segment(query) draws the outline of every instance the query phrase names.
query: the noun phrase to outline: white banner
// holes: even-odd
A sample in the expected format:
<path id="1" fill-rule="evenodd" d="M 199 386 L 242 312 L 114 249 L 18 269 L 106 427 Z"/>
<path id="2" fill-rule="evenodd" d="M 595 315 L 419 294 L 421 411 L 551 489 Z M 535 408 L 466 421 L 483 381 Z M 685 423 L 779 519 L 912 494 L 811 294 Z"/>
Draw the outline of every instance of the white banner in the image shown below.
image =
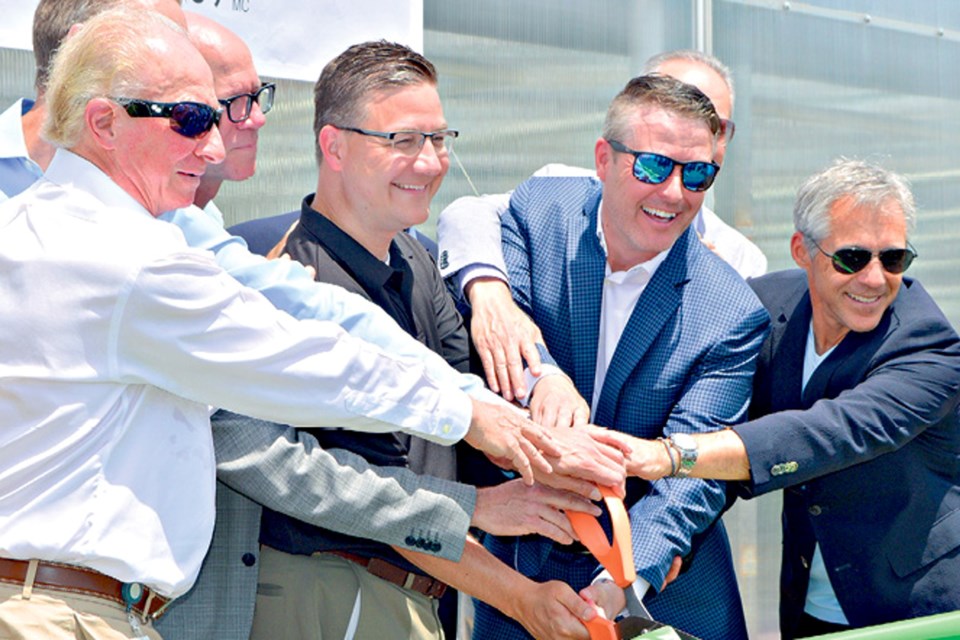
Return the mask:
<path id="1" fill-rule="evenodd" d="M 314 82 L 325 64 L 351 44 L 380 38 L 405 44 L 418 51 L 423 51 L 423 0 L 182 0 L 183 8 L 211 17 L 240 35 L 251 48 L 260 75 Z M 32 19 L 38 0 L 2 0 L 3 19 L 0 23 L 0 47 L 32 50 Z"/>

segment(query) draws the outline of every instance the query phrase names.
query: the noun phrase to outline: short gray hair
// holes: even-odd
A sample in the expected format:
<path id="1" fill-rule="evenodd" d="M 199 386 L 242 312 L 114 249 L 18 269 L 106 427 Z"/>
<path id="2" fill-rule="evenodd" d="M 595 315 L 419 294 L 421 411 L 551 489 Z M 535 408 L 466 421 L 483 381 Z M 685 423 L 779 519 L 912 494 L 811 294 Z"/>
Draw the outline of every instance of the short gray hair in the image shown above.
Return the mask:
<path id="1" fill-rule="evenodd" d="M 630 134 L 632 115 L 641 107 L 654 106 L 678 116 L 699 121 L 707 126 L 715 139 L 720 129 L 720 119 L 712 103 L 707 96 L 694 86 L 684 83 L 672 77 L 658 74 L 648 74 L 631 79 L 626 86 L 613 100 L 608 109 L 603 126 L 602 134 L 605 139 L 623 141 Z"/>
<path id="2" fill-rule="evenodd" d="M 731 109 L 735 101 L 735 91 L 733 78 L 730 69 L 715 56 L 700 51 L 689 49 L 682 49 L 659 53 L 649 58 L 646 62 L 643 70 L 643 74 L 659 73 L 661 67 L 668 62 L 677 60 L 698 63 L 711 69 L 719 75 L 727 86 L 730 95 Z"/>
<path id="3" fill-rule="evenodd" d="M 368 99 L 376 92 L 393 90 L 425 83 L 436 86 L 438 77 L 435 67 L 425 57 L 404 45 L 381 40 L 361 43 L 351 46 L 325 66 L 314 88 L 314 136 L 318 163 L 322 163 L 322 152 L 319 145 L 319 134 L 321 129 L 328 124 L 339 127 L 356 125 L 365 115 Z"/>
<path id="4" fill-rule="evenodd" d="M 60 147 L 72 148 L 79 142 L 84 126 L 84 116 L 87 105 L 92 98 L 115 96 L 135 97 L 146 89 L 143 83 L 144 69 L 150 62 L 148 42 L 162 29 L 169 29 L 186 37 L 186 32 L 176 23 L 154 11 L 136 12 L 123 7 L 102 12 L 85 22 L 83 28 L 65 41 L 56 54 L 50 72 L 47 94 L 48 114 L 43 126 L 42 136 L 50 143 Z"/>
<path id="5" fill-rule="evenodd" d="M 902 209 L 908 232 L 915 226 L 916 211 L 914 199 L 906 178 L 870 162 L 840 157 L 826 169 L 808 178 L 799 188 L 793 214 L 795 229 L 803 235 L 805 245 L 811 255 L 818 250 L 814 244 L 823 242 L 830 234 L 830 210 L 837 201 L 845 197 L 851 197 L 856 204 L 879 207 L 892 199 Z"/>

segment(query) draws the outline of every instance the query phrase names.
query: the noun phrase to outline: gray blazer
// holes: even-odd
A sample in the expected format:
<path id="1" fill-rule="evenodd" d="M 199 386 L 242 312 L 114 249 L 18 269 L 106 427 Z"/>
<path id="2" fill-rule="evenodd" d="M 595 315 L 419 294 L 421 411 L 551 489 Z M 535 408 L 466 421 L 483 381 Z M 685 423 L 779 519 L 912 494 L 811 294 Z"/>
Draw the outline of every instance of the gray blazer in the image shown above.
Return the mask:
<path id="1" fill-rule="evenodd" d="M 406 469 L 374 467 L 353 453 L 340 450 L 324 451 L 310 434 L 299 434 L 292 428 L 220 411 L 211 419 L 217 459 L 217 518 L 212 544 L 193 589 L 173 603 L 156 626 L 166 640 L 244 639 L 249 637 L 255 604 L 259 557 L 260 503 L 309 523 L 421 552 L 414 542 L 423 537 L 442 542 L 437 555 L 455 561 L 460 559 L 477 496 L 473 487 L 428 476 L 419 476 Z"/>

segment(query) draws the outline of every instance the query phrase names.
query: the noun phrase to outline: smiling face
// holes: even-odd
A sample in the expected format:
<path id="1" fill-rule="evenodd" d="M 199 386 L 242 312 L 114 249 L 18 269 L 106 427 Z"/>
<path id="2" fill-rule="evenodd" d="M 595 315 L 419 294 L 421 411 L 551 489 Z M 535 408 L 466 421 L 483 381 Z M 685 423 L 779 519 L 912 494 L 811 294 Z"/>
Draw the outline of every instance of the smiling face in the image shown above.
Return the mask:
<path id="1" fill-rule="evenodd" d="M 615 152 L 604 139 L 599 139 L 595 149 L 598 176 L 603 183 L 603 229 L 608 248 L 608 260 L 613 271 L 621 271 L 651 259 L 669 248 L 689 226 L 702 204 L 706 192 L 690 192 L 681 185 L 681 168 L 676 166 L 670 176 L 661 184 L 646 184 L 636 179 L 632 171 L 634 155 Z M 680 162 L 703 161 L 709 162 L 713 156 L 713 137 L 706 123 L 674 114 L 654 105 L 643 105 L 636 108 L 630 120 L 629 135 L 621 142 L 631 149 L 661 154 Z"/>
<path id="2" fill-rule="evenodd" d="M 798 265 L 807 271 L 813 314 L 814 333 L 818 352 L 822 353 L 840 342 L 847 333 L 872 331 L 878 325 L 885 311 L 897 296 L 902 280 L 902 274 L 891 274 L 883 269 L 878 259 L 874 258 L 864 269 L 854 274 L 845 274 L 835 271 L 830 258 L 817 251 L 811 256 L 803 242 L 803 236 L 798 232 L 791 238 L 791 252 Z M 844 195 L 829 208 L 830 234 L 819 243 L 825 253 L 831 254 L 844 247 L 856 247 L 868 249 L 875 254 L 884 249 L 907 247 L 907 226 L 902 209 L 893 198 L 885 200 L 881 206 L 857 204 L 853 198 Z"/>
<path id="3" fill-rule="evenodd" d="M 429 206 L 449 167 L 449 155 L 445 152 L 437 153 L 429 139 L 417 155 L 410 156 L 393 149 L 388 140 L 338 129 L 339 162 L 338 166 L 342 190 L 350 216 L 355 223 L 349 232 L 377 255 L 368 243 L 378 247 L 387 246 L 394 236 L 404 229 L 424 222 L 429 214 Z M 374 93 L 365 105 L 364 116 L 360 122 L 348 124 L 362 129 L 389 132 L 409 130 L 431 132 L 447 129 L 447 123 L 436 87 L 429 83 L 420 83 L 390 91 Z M 327 212 L 341 217 L 342 212 Z"/>
<path id="4" fill-rule="evenodd" d="M 118 105 L 114 105 L 116 138 L 109 160 L 111 168 L 108 172 L 115 181 L 155 216 L 191 204 L 196 190 L 208 164 L 222 161 L 225 154 L 217 126 L 197 138 L 187 138 L 175 132 L 167 118 L 150 117 L 132 118 Z M 153 55 L 144 60 L 143 86 L 149 88 L 135 96 L 122 96 L 162 102 L 195 101 L 218 107 L 214 92 L 211 71 L 197 51 L 183 36 L 164 34 L 150 44 Z"/>

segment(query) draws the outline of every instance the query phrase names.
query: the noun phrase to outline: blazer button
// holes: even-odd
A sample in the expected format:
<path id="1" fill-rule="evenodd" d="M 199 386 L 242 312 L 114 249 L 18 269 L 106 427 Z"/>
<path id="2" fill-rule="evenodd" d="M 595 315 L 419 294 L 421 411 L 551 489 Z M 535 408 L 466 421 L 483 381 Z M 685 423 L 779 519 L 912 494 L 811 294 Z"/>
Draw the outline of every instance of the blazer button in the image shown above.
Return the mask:
<path id="1" fill-rule="evenodd" d="M 408 535 L 405 539 L 405 543 L 409 546 L 416 546 L 417 539 L 412 536 L 413 535 Z"/>
<path id="2" fill-rule="evenodd" d="M 439 542 L 433 542 L 430 547 L 431 551 L 436 552 L 434 553 L 439 552 L 442 548 L 442 544 Z"/>
<path id="3" fill-rule="evenodd" d="M 813 516 L 817 516 L 821 515 L 822 511 L 821 507 L 817 505 L 812 505 L 808 510 L 809 514 Z"/>
<path id="4" fill-rule="evenodd" d="M 256 563 L 256 556 L 252 553 L 248 552 L 244 553 L 241 559 L 242 563 L 247 567 L 253 567 Z"/>

